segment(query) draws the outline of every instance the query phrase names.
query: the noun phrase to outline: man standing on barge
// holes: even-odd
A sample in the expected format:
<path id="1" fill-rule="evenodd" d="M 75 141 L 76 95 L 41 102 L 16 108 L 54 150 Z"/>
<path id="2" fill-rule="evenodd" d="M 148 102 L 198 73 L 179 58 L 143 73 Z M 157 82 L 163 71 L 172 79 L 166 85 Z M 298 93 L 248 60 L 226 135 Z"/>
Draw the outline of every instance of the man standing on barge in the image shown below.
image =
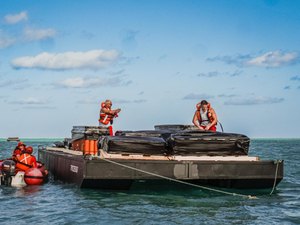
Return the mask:
<path id="1" fill-rule="evenodd" d="M 111 109 L 112 103 L 112 101 L 108 99 L 106 101 L 101 103 L 100 116 L 99 121 L 100 125 L 102 124 L 104 125 L 113 124 L 113 119 L 116 117 L 118 117 L 118 113 L 122 110 L 120 108 L 116 109 L 115 110 Z"/>

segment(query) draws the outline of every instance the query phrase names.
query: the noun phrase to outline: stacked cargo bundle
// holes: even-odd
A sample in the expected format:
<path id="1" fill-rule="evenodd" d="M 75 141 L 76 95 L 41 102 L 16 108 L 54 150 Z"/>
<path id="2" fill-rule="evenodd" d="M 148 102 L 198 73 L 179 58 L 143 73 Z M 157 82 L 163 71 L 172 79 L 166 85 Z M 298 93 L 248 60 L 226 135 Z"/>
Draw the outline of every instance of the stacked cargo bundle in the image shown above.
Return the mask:
<path id="1" fill-rule="evenodd" d="M 101 145 L 104 150 L 111 153 L 118 153 L 122 154 L 126 153 L 131 154 L 158 155 L 184 155 L 207 156 L 218 156 L 241 155 L 248 155 L 250 140 L 247 136 L 241 134 L 225 133 L 218 132 L 202 131 L 193 128 L 193 126 L 185 125 L 163 125 L 161 126 L 155 126 L 156 130 L 130 131 L 117 131 L 115 137 L 106 137 L 101 141 Z"/>
<path id="2" fill-rule="evenodd" d="M 171 154 L 178 155 L 195 155 L 199 156 L 203 155 L 216 156 L 241 155 L 247 155 L 249 150 L 250 140 L 247 136 L 240 134 L 226 133 L 205 131 L 201 131 L 196 127 L 192 125 L 156 125 L 154 129 L 158 131 L 162 130 L 164 131 L 168 130 L 172 133 L 167 140 L 167 144 L 170 149 Z"/>
<path id="3" fill-rule="evenodd" d="M 240 134 L 227 133 L 213 132 L 201 131 L 187 131 L 177 132 L 171 135 L 167 142 L 169 146 L 172 150 L 172 153 L 176 155 L 201 155 L 216 156 L 239 155 L 247 155 L 248 153 L 250 140 L 247 136 Z"/>
<path id="4" fill-rule="evenodd" d="M 140 131 L 118 131 L 114 134 L 117 136 L 137 137 L 159 137 L 164 139 L 165 140 L 169 138 L 172 132 L 168 130 L 142 130 Z"/>
<path id="5" fill-rule="evenodd" d="M 166 155 L 168 154 L 168 150 L 166 145 L 166 141 L 162 138 L 160 137 L 134 136 L 130 136 L 120 135 L 118 136 L 108 136 L 102 139 L 101 141 L 101 145 L 103 150 L 109 153 L 120 154 L 132 154 L 153 155 Z"/>
<path id="6" fill-rule="evenodd" d="M 198 128 L 193 125 L 184 125 L 176 124 L 173 124 L 169 125 L 156 125 L 154 126 L 155 130 L 160 131 L 160 130 L 167 131 L 175 132 L 185 130 L 198 130 Z"/>
<path id="7" fill-rule="evenodd" d="M 82 138 L 90 140 L 98 140 L 99 137 L 105 135 L 109 135 L 109 131 L 108 127 L 100 126 L 73 126 L 72 133 L 72 139 L 82 139 Z"/>
<path id="8" fill-rule="evenodd" d="M 72 133 L 71 148 L 74 150 L 79 151 L 83 151 L 84 154 L 87 154 L 96 155 L 98 151 L 98 146 L 97 141 L 100 137 L 104 136 L 109 135 L 109 131 L 107 127 L 97 126 L 73 126 Z"/>

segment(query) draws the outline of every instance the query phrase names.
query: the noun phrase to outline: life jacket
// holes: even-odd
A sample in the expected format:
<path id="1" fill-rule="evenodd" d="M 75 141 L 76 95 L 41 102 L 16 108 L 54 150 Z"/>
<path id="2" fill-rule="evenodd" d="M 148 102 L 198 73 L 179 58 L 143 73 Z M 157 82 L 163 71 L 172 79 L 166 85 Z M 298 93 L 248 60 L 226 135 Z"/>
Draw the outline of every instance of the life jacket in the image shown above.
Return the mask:
<path id="1" fill-rule="evenodd" d="M 207 105 L 208 106 L 207 111 L 207 117 L 211 123 L 212 121 L 213 123 L 214 119 L 211 111 L 211 106 L 209 102 Z M 202 119 L 201 118 L 201 112 L 200 114 L 201 105 L 199 102 L 196 106 L 197 109 L 196 114 L 198 120 L 201 124 Z"/>
<path id="2" fill-rule="evenodd" d="M 12 157 L 13 160 L 16 161 L 17 161 L 17 156 L 18 156 L 22 154 L 22 150 L 18 147 L 16 147 L 13 152 Z"/>
<path id="3" fill-rule="evenodd" d="M 105 125 L 109 124 L 113 119 L 116 116 L 108 114 L 107 114 L 103 112 L 102 111 L 103 108 L 109 109 L 110 111 L 110 109 L 105 107 L 105 103 L 103 102 L 102 101 L 101 106 L 100 115 L 99 122 Z"/>
<path id="4" fill-rule="evenodd" d="M 37 167 L 36 159 L 35 156 L 31 155 L 27 153 L 24 153 L 16 157 L 17 161 L 16 159 L 16 168 L 23 171 L 29 170 L 28 169 L 33 167 Z"/>

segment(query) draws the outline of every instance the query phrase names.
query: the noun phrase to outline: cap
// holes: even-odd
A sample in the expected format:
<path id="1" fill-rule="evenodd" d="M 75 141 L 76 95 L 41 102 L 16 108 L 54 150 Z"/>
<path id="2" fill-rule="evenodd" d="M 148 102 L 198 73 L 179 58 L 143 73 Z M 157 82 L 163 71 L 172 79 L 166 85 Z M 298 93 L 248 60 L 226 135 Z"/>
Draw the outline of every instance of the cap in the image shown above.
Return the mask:
<path id="1" fill-rule="evenodd" d="M 18 147 L 23 146 L 27 146 L 22 142 L 18 142 L 18 146 L 17 144 Z"/>
<path id="2" fill-rule="evenodd" d="M 26 147 L 27 148 L 23 151 L 26 153 L 31 154 L 33 153 L 33 148 L 30 146 Z"/>

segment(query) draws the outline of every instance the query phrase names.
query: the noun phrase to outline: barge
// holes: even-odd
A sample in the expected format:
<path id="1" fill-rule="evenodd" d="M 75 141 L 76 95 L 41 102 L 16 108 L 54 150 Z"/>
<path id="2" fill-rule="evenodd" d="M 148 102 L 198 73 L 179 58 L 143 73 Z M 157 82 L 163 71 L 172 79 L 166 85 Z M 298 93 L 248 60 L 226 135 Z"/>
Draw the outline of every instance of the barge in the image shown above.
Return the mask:
<path id="1" fill-rule="evenodd" d="M 248 156 L 249 138 L 245 135 L 222 133 L 200 132 L 187 125 L 166 125 L 162 126 L 155 126 L 155 130 L 147 131 L 130 131 L 116 132 L 116 136 L 108 136 L 108 129 L 104 127 L 93 127 L 79 126 L 73 127 L 71 139 L 67 139 L 62 143 L 57 143 L 50 147 L 40 147 L 38 157 L 55 178 L 68 183 L 73 183 L 82 188 L 91 188 L 125 190 L 129 189 L 137 182 L 160 182 L 164 180 L 176 180 L 196 185 L 205 185 L 226 188 L 251 189 L 268 189 L 277 186 L 283 178 L 283 168 L 284 162 L 280 160 L 261 160 L 258 156 Z"/>

